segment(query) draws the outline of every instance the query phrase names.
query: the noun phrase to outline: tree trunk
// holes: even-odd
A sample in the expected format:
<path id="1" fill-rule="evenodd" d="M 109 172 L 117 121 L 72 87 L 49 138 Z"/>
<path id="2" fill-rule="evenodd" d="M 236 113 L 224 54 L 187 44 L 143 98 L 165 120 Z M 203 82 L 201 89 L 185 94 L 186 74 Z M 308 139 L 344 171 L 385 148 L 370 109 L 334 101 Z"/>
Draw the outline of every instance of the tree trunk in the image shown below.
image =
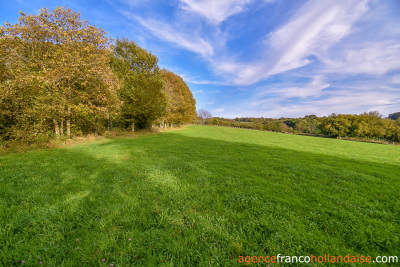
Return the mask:
<path id="1" fill-rule="evenodd" d="M 61 122 L 60 134 L 63 135 L 64 133 L 64 120 L 62 117 Z"/>
<path id="2" fill-rule="evenodd" d="M 68 106 L 67 109 L 67 117 L 66 121 L 67 133 L 68 138 L 72 137 L 71 136 L 70 120 L 71 114 L 71 106 Z"/>
<path id="3" fill-rule="evenodd" d="M 54 126 L 55 132 L 55 134 L 58 136 L 60 136 L 60 131 L 58 123 L 56 119 L 54 117 L 53 119 Z"/>
<path id="4" fill-rule="evenodd" d="M 108 129 L 109 131 L 112 130 L 113 124 L 112 116 L 110 116 L 109 119 L 109 124 Z"/>
<path id="5" fill-rule="evenodd" d="M 136 131 L 135 130 L 135 125 L 136 124 L 132 123 L 132 132 Z"/>

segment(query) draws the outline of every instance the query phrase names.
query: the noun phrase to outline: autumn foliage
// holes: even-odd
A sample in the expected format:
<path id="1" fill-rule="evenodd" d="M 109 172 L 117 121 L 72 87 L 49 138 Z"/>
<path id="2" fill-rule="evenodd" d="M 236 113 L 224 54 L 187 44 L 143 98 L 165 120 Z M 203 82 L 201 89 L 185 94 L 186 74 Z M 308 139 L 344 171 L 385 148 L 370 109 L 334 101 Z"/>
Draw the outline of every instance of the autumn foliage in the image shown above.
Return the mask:
<path id="1" fill-rule="evenodd" d="M 164 81 L 158 66 L 158 61 L 156 57 L 127 39 L 118 39 L 115 45 L 102 29 L 90 25 L 88 21 L 82 20 L 79 13 L 65 7 L 58 7 L 53 11 L 43 8 L 38 15 L 30 15 L 20 12 L 19 22 L 13 25 L 7 23 L 0 28 L 0 142 L 12 140 L 29 143 L 46 141 L 54 137 L 99 133 L 116 125 L 133 129 L 135 124 L 140 128 L 150 127 L 154 121 L 167 114 L 167 103 L 181 103 L 182 101 L 174 102 L 165 89 Z M 188 111 L 191 115 L 183 116 L 181 121 L 175 119 L 174 124 L 191 121 L 185 117 L 192 117 L 193 110 Z M 192 94 L 186 93 L 189 102 L 195 103 Z"/>
<path id="2" fill-rule="evenodd" d="M 161 72 L 162 78 L 164 82 L 167 95 L 167 107 L 165 116 L 159 119 L 160 124 L 165 127 L 165 125 L 178 125 L 183 123 L 187 123 L 193 121 L 197 115 L 195 106 L 196 102 L 189 88 L 182 78 L 170 71 L 163 69 Z"/>

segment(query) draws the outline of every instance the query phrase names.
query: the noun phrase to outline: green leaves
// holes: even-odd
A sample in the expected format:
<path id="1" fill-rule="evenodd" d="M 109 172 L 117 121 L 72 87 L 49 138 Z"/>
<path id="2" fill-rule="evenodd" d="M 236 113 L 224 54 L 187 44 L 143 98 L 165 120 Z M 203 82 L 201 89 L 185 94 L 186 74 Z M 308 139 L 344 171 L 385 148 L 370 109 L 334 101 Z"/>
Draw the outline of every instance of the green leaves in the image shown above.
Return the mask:
<path id="1" fill-rule="evenodd" d="M 130 127 L 135 124 L 140 128 L 149 128 L 154 121 L 165 113 L 166 103 L 166 98 L 164 84 L 159 70 L 157 57 L 136 45 L 133 41 L 124 38 L 117 40 L 112 52 L 111 66 L 115 73 L 122 81 L 122 85 L 119 91 L 120 100 L 123 102 L 121 115 L 122 121 L 125 127 Z"/>
<path id="2" fill-rule="evenodd" d="M 163 69 L 161 72 L 163 80 L 165 84 L 168 102 L 167 107 L 167 112 L 166 116 L 161 119 L 166 123 L 169 124 L 177 125 L 190 122 L 195 119 L 197 114 L 195 106 L 196 102 L 189 88 L 182 78 L 170 71 Z"/>
<path id="3" fill-rule="evenodd" d="M 43 8 L 38 15 L 27 15 L 22 12 L 18 23 L 13 25 L 7 24 L 1 29 L 0 40 L 0 102 L 8 102 L 7 109 L 11 112 L 10 116 L 0 115 L 0 120 L 6 121 L 11 134 L 6 138 L 26 140 L 20 136 L 21 131 L 26 136 L 33 136 L 33 142 L 37 134 L 47 134 L 54 127 L 56 135 L 60 134 L 58 130 L 60 122 L 66 121 L 66 130 L 68 137 L 71 133 L 71 128 L 83 133 L 97 132 L 108 118 L 112 114 L 117 112 L 120 105 L 116 89 L 118 82 L 109 65 L 109 53 L 111 41 L 103 30 L 90 25 L 80 19 L 80 14 L 64 7 L 58 7 L 53 11 Z M 83 106 L 91 112 L 83 113 L 90 117 L 83 119 L 77 120 L 79 110 L 75 107 Z M 6 107 L 1 106 L 0 114 L 4 114 Z"/>

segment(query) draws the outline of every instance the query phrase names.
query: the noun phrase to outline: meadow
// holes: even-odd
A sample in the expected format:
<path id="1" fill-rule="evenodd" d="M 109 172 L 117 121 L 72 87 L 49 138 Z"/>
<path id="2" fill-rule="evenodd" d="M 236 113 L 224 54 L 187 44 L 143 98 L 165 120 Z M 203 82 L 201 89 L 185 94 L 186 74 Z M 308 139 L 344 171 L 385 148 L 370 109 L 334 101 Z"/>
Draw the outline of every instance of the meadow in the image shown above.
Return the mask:
<path id="1" fill-rule="evenodd" d="M 341 140 L 221 127 L 191 125 L 180 129 L 141 136 L 105 139 L 71 146 L 0 156 L 0 266 L 224 266 L 245 265 L 238 263 L 239 256 L 296 255 L 368 255 L 374 257 L 380 255 L 400 255 L 400 147 Z"/>

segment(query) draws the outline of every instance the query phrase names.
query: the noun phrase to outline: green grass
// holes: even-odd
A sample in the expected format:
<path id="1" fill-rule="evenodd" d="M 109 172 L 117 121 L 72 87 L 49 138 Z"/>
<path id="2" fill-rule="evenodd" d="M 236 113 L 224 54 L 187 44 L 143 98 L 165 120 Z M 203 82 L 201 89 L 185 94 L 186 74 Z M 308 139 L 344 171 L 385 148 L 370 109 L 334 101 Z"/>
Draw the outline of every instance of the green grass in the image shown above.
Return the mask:
<path id="1" fill-rule="evenodd" d="M 231 266 L 237 264 L 239 255 L 321 255 L 325 254 L 336 255 L 400 255 L 400 147 L 366 143 L 219 127 L 190 126 L 183 129 L 133 138 L 116 138 L 61 148 L 0 156 L 0 266 L 20 265 L 23 260 L 26 266 L 38 266 L 41 260 L 45 266 L 156 266 Z"/>

